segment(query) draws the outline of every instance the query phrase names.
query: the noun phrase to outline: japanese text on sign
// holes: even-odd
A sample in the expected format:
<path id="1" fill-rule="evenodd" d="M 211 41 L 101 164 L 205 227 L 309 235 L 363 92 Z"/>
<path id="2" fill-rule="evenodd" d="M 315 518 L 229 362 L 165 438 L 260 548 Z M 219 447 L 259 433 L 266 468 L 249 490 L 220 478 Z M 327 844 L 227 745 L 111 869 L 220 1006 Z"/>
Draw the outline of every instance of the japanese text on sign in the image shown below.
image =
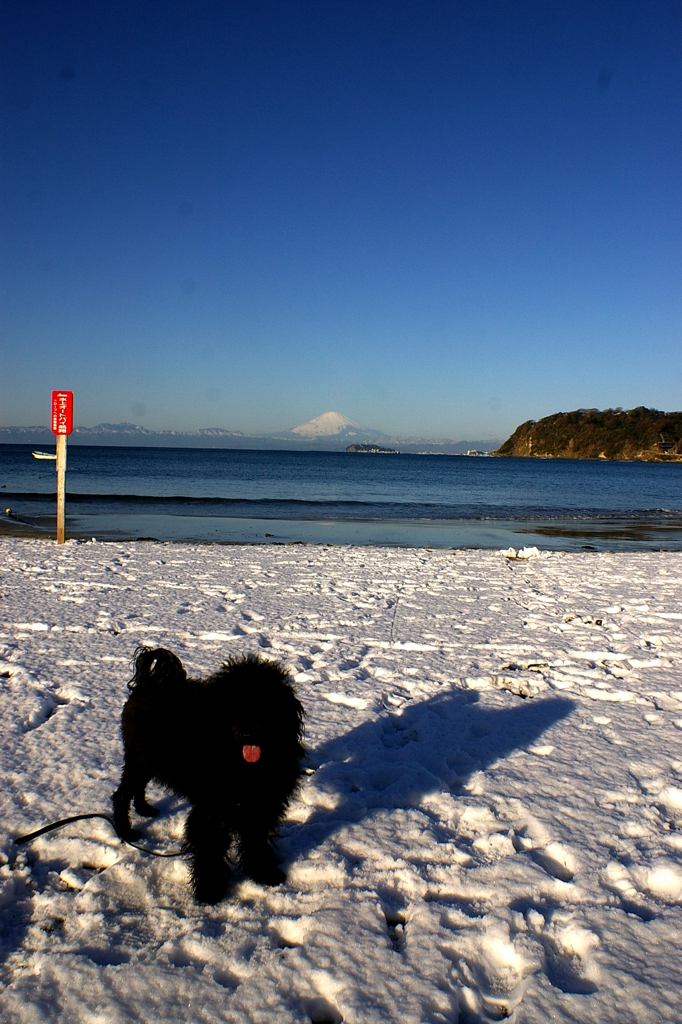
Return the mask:
<path id="1" fill-rule="evenodd" d="M 73 427 L 73 391 L 52 391 L 52 405 L 51 428 L 54 435 L 67 435 L 71 434 Z"/>

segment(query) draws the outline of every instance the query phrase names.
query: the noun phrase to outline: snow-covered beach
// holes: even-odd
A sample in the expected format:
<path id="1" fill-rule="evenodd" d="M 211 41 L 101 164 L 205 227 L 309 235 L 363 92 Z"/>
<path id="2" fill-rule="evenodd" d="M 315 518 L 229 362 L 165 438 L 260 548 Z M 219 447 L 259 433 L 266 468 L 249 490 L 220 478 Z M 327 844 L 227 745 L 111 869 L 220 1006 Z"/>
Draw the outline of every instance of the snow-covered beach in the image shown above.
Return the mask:
<path id="1" fill-rule="evenodd" d="M 82 1021 L 476 1022 L 481 1020 L 634 1022 L 682 1020 L 679 956 L 682 924 L 682 558 L 676 553 L 547 553 L 310 546 L 232 547 L 143 543 L 66 543 L 0 539 L 0 771 L 0 1016 L 5 1022 Z M 139 644 L 170 646 L 193 673 L 207 673 L 229 654 L 258 650 L 288 665 L 307 711 L 308 774 L 278 843 L 289 880 L 276 890 L 240 880 L 226 901 L 211 909 L 192 903 L 182 859 L 154 859 L 121 844 L 104 821 L 79 822 L 18 849 L 12 838 L 63 816 L 109 808 L 123 761 L 119 725 L 133 650 Z M 151 845 L 165 850 L 177 847 L 185 808 L 171 796 L 151 792 L 165 814 L 143 827 Z"/>

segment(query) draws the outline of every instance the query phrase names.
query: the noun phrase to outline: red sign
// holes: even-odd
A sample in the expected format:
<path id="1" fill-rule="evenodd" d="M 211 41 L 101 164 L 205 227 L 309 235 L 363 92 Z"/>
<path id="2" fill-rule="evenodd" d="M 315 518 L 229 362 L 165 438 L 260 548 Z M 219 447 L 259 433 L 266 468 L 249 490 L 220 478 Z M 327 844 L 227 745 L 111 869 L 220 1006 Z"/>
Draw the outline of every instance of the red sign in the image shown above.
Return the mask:
<path id="1" fill-rule="evenodd" d="M 54 435 L 67 435 L 71 434 L 73 427 L 73 391 L 52 391 L 52 405 L 51 428 Z"/>

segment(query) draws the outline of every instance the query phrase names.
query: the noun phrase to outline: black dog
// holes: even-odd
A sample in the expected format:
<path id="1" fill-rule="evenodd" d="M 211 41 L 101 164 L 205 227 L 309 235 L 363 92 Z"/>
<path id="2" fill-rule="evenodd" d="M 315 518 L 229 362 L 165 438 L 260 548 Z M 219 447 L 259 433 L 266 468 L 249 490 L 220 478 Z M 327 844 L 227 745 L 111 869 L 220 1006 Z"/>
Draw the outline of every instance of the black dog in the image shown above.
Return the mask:
<path id="1" fill-rule="evenodd" d="M 193 893 L 199 902 L 216 903 L 224 896 L 229 876 L 227 852 L 233 846 L 243 871 L 257 882 L 274 886 L 284 880 L 271 845 L 289 801 L 301 779 L 303 712 L 285 667 L 253 655 L 231 659 L 205 681 L 188 678 L 180 660 L 168 650 L 139 647 L 135 654 L 135 673 L 128 686 L 131 692 L 121 715 L 125 760 L 120 786 L 113 796 L 115 824 L 120 836 L 129 840 L 139 837 L 129 821 L 131 799 L 139 815 L 154 816 L 160 812 L 146 801 L 145 787 L 153 779 L 194 804 L 185 825 L 183 849 L 189 855 Z"/>

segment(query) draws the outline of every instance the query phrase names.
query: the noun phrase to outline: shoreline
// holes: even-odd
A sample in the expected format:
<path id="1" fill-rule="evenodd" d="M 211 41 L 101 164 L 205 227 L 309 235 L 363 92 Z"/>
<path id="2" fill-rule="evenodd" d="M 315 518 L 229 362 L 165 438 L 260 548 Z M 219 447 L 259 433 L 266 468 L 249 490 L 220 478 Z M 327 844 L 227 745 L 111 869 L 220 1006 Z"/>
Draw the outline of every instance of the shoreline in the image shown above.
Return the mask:
<path id="1" fill-rule="evenodd" d="M 92 537 L 111 542 L 151 539 L 161 543 L 183 543 L 276 545 L 280 544 L 351 545 L 420 549 L 428 547 L 455 550 L 496 550 L 514 547 L 534 546 L 542 550 L 565 551 L 595 550 L 614 551 L 682 550 L 682 521 L 678 517 L 637 519 L 627 517 L 519 519 L 462 519 L 420 520 L 320 519 L 316 520 L 175 515 L 132 514 L 69 515 L 67 504 L 66 535 L 72 539 L 86 540 Z M 0 513 L 0 536 L 52 539 L 56 536 L 55 515 L 25 515 Z"/>

